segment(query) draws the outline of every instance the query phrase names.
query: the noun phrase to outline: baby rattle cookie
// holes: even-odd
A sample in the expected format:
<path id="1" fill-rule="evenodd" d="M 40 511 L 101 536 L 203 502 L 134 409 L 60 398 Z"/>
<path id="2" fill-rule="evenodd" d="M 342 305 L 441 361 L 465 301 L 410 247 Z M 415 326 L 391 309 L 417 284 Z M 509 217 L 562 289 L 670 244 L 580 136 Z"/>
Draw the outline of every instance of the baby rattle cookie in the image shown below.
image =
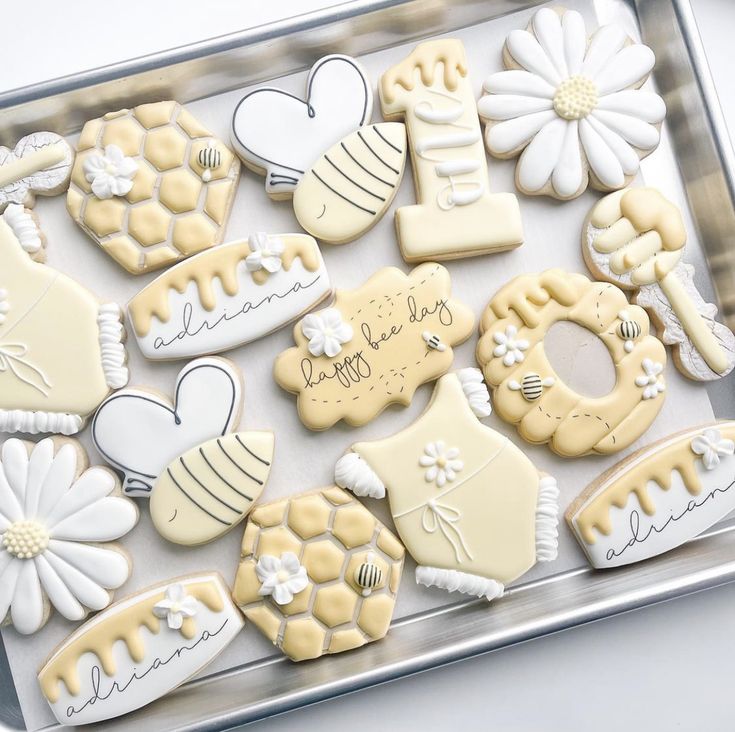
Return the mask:
<path id="1" fill-rule="evenodd" d="M 111 603 L 112 591 L 126 583 L 132 568 L 129 556 L 112 542 L 132 530 L 139 518 L 135 503 L 121 496 L 119 481 L 110 470 L 97 466 L 89 468 L 87 456 L 78 441 L 65 438 L 47 438 L 36 444 L 11 438 L 2 445 L 0 479 L 0 623 L 12 625 L 21 634 L 33 634 L 47 622 L 52 607 L 69 621 L 81 621 L 89 612 L 101 610 Z"/>
<path id="2" fill-rule="evenodd" d="M 396 228 L 403 258 L 408 262 L 451 259 L 507 250 L 520 245 L 524 241 L 517 198 L 511 193 L 489 193 L 487 162 L 463 43 L 455 38 L 423 42 L 415 48 L 408 57 L 383 74 L 379 87 L 383 117 L 392 121 L 406 119 L 417 199 L 417 205 L 399 208 L 396 213 Z"/>
<path id="3" fill-rule="evenodd" d="M 644 309 L 629 304 L 623 292 L 611 283 L 591 281 L 584 275 L 553 269 L 540 274 L 518 276 L 501 288 L 491 300 L 482 317 L 476 356 L 493 394 L 494 407 L 500 417 L 517 426 L 520 435 L 529 442 L 539 444 L 548 443 L 552 450 L 563 457 L 574 457 L 590 453 L 610 454 L 624 449 L 641 436 L 650 425 L 663 405 L 665 385 L 663 371 L 666 361 L 666 351 L 662 343 L 649 333 L 649 321 Z M 616 382 L 610 394 L 597 398 L 578 394 L 555 373 L 545 353 L 544 339 L 552 325 L 561 321 L 570 321 L 590 331 L 605 344 L 615 368 Z"/>
<path id="4" fill-rule="evenodd" d="M 272 199 L 282 199 L 291 197 L 300 180 L 319 158 L 334 145 L 371 120 L 373 100 L 371 86 L 363 68 L 356 60 L 348 56 L 335 54 L 323 57 L 313 65 L 307 80 L 305 101 L 281 89 L 273 87 L 261 87 L 249 93 L 238 103 L 233 116 L 231 133 L 233 146 L 247 167 L 265 177 L 265 190 Z"/>
<path id="5" fill-rule="evenodd" d="M 653 188 L 632 188 L 606 196 L 591 211 L 583 227 L 582 244 L 584 258 L 593 274 L 627 289 L 636 291 L 633 301 L 646 309 L 661 332 L 661 338 L 665 344 L 673 346 L 674 363 L 685 376 L 698 381 L 714 380 L 729 374 L 735 365 L 735 335 L 724 325 L 715 320 L 717 309 L 715 305 L 705 302 L 694 284 L 694 267 L 682 261 L 687 235 L 679 209 Z"/>
<path id="6" fill-rule="evenodd" d="M 404 547 L 358 500 L 339 488 L 333 486 L 259 506 L 251 514 L 242 540 L 241 557 L 234 585 L 233 598 L 247 619 L 256 625 L 268 639 L 295 662 L 350 650 L 383 638 L 389 630 L 404 562 Z"/>
<path id="7" fill-rule="evenodd" d="M 735 507 L 735 491 L 733 477 L 735 466 L 735 421 L 719 421 L 675 434 L 633 453 L 592 482 L 567 510 L 566 520 L 594 568 L 617 567 L 650 558 L 675 548 L 702 532 L 730 513 Z"/>
<path id="8" fill-rule="evenodd" d="M 273 373 L 278 384 L 298 397 L 298 413 L 303 423 L 311 430 L 326 430 L 341 419 L 353 426 L 366 424 L 392 402 L 408 406 L 417 387 L 440 376 L 450 368 L 453 360 L 453 347 L 470 336 L 475 318 L 469 308 L 452 298 L 449 273 L 442 265 L 428 262 L 405 274 L 396 268 L 385 268 L 376 273 L 361 287 L 352 291 L 338 290 L 333 304 L 330 308 L 307 315 L 294 328 L 295 346 L 277 356 Z"/>
<path id="9" fill-rule="evenodd" d="M 628 184 L 638 172 L 640 160 L 655 150 L 659 141 L 659 129 L 666 113 L 665 103 L 656 93 L 641 90 L 656 61 L 650 48 L 632 40 L 619 25 L 611 24 L 600 27 L 588 40 L 582 14 L 572 10 L 543 8 L 535 14 L 526 30 L 515 30 L 508 36 L 503 51 L 503 61 L 508 70 L 490 75 L 483 84 L 485 94 L 478 102 L 479 114 L 486 123 L 485 141 L 489 152 L 496 157 L 505 159 L 520 156 L 516 169 L 516 187 L 526 195 L 547 195 L 563 200 L 576 198 L 589 186 L 602 191 L 616 190 Z"/>
<path id="10" fill-rule="evenodd" d="M 465 369 L 440 377 L 429 406 L 417 420 L 405 430 L 383 440 L 357 443 L 336 463 L 335 482 L 359 495 L 382 499 L 388 491 L 391 512 L 398 534 L 417 564 L 416 583 L 493 600 L 503 594 L 505 586 L 529 570 L 538 561 L 551 561 L 557 557 L 558 491 L 555 478 L 540 474 L 529 460 L 510 440 L 478 421 L 491 413 L 489 395 L 478 369 Z"/>
<path id="11" fill-rule="evenodd" d="M 144 355 L 153 360 L 184 358 L 220 352 L 253 341 L 282 327 L 301 316 L 333 294 L 330 280 L 317 243 L 312 237 L 302 234 L 269 235 L 260 231 L 245 240 L 226 243 L 195 256 L 167 270 L 135 296 L 127 305 L 133 332 Z"/>
<path id="12" fill-rule="evenodd" d="M 241 163 L 227 147 L 176 101 L 163 101 L 108 113 L 85 124 L 79 139 L 66 207 L 74 220 L 97 244 L 130 273 L 139 274 L 164 267 L 222 242 L 237 187 Z"/>
<path id="13" fill-rule="evenodd" d="M 137 593 L 115 604 L 83 625 L 56 648 L 38 673 L 39 687 L 60 725 L 75 726 L 104 721 L 138 709 L 167 694 L 199 672 L 219 655 L 242 630 L 244 620 L 231 599 L 229 589 L 220 574 L 205 572 L 170 580 Z"/>
<path id="14" fill-rule="evenodd" d="M 87 417 L 112 390 L 123 386 L 129 381 L 124 345 L 125 333 L 118 304 L 100 302 L 93 294 L 63 274 L 41 263 L 44 258 L 43 239 L 30 212 L 18 204 L 10 204 L 0 218 L 0 432 L 48 433 L 73 434 L 79 431 Z"/>

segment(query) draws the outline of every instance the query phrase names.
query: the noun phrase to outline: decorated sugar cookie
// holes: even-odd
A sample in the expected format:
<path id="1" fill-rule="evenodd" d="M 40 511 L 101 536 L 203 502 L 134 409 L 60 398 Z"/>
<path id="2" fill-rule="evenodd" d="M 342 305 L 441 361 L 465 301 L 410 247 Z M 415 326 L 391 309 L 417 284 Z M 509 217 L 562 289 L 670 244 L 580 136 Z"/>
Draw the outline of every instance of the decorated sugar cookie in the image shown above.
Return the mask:
<path id="1" fill-rule="evenodd" d="M 582 15 L 574 10 L 543 8 L 535 14 L 526 30 L 515 30 L 508 36 L 503 51 L 503 61 L 508 70 L 490 75 L 483 84 L 485 95 L 478 102 L 478 112 L 487 125 L 485 138 L 489 153 L 500 158 L 520 157 L 516 170 L 516 186 L 527 195 L 547 195 L 564 200 L 578 197 L 588 186 L 605 191 L 621 189 L 638 173 L 640 159 L 651 153 L 658 146 L 660 125 L 666 114 L 665 103 L 656 93 L 641 90 L 656 61 L 650 48 L 632 40 L 619 25 L 611 24 L 600 27 L 589 40 Z"/>
<path id="2" fill-rule="evenodd" d="M 11 438 L 2 445 L 0 469 L 0 623 L 13 625 L 20 634 L 33 634 L 45 624 L 53 607 L 69 621 L 80 621 L 91 611 L 97 611 L 107 607 L 112 598 L 112 591 L 126 582 L 131 572 L 131 564 L 126 552 L 109 543 L 127 534 L 137 523 L 138 512 L 134 502 L 120 496 L 120 483 L 110 470 L 99 467 L 88 468 L 87 456 L 78 442 L 64 438 L 47 438 L 36 444 Z"/>
<path id="3" fill-rule="evenodd" d="M 30 213 L 19 204 L 9 204 L 0 218 L 0 432 L 48 433 L 73 434 L 81 429 L 85 420 L 111 391 L 126 385 L 128 377 L 120 308 L 114 303 L 101 303 L 93 294 L 63 274 L 41 263 L 44 258 L 43 239 Z"/>
<path id="4" fill-rule="evenodd" d="M 149 359 L 175 359 L 220 352 L 250 342 L 291 322 L 330 296 L 332 292 L 329 277 L 317 244 L 310 236 L 299 234 L 272 235 L 257 233 L 247 239 L 223 244 L 170 268 L 136 295 L 128 304 L 128 313 L 141 351 Z"/>
<path id="5" fill-rule="evenodd" d="M 0 212 L 11 203 L 32 208 L 36 195 L 50 196 L 62 193 L 69 184 L 74 154 L 68 143 L 60 136 L 51 132 L 36 132 L 21 138 L 12 151 L 5 147 L 0 147 Z"/>
<path id="6" fill-rule="evenodd" d="M 490 413 L 489 396 L 478 369 L 466 369 L 444 376 L 437 383 L 431 403 L 420 417 L 406 429 L 384 440 L 357 443 L 338 462 L 334 473 L 337 484 L 362 496 L 382 499 L 388 492 L 393 520 L 400 537 L 417 564 L 416 581 L 420 584 L 492 599 L 503 595 L 504 587 L 530 569 L 538 561 L 551 561 L 557 556 L 557 486 L 554 478 L 540 474 L 526 456 L 506 438 L 478 421 Z"/>
<path id="7" fill-rule="evenodd" d="M 301 179 L 317 160 L 334 145 L 369 121 L 372 113 L 372 90 L 363 67 L 354 59 L 348 56 L 334 54 L 322 58 L 312 67 L 307 80 L 305 100 L 279 88 L 269 87 L 258 88 L 246 95 L 235 108 L 232 125 L 232 144 L 248 168 L 265 176 L 265 191 L 274 199 L 290 197 Z"/>
<path id="8" fill-rule="evenodd" d="M 567 510 L 565 518 L 592 565 L 597 568 L 615 567 L 640 561 L 673 549 L 702 532 L 723 518 L 735 508 L 735 491 L 733 477 L 735 466 L 735 421 L 722 421 L 683 431 L 652 444 L 628 456 L 589 485 Z"/>
<path id="9" fill-rule="evenodd" d="M 86 123 L 80 135 L 66 208 L 77 224 L 119 264 L 134 275 L 155 270 L 212 247 L 222 241 L 239 179 L 240 162 L 226 146 L 179 104 L 173 101 L 163 101 L 112 112 Z"/>
<path id="10" fill-rule="evenodd" d="M 687 235 L 679 209 L 654 188 L 633 188 L 608 195 L 593 208 L 584 225 L 582 240 L 584 258 L 593 274 L 635 292 L 634 301 L 647 310 L 660 330 L 663 343 L 674 346 L 674 362 L 684 375 L 698 381 L 714 380 L 730 373 L 735 365 L 735 335 L 724 325 L 715 320 L 717 309 L 714 304 L 706 303 L 694 284 L 694 267 L 682 261 Z"/>
<path id="11" fill-rule="evenodd" d="M 403 60 L 383 74 L 379 87 L 383 116 L 388 120 L 406 119 L 416 189 L 417 205 L 399 208 L 396 213 L 396 227 L 402 254 L 406 262 L 451 259 L 506 250 L 521 245 L 523 238 L 518 202 L 512 193 L 489 193 L 487 163 L 463 44 L 454 38 L 422 42 Z"/>
<path id="12" fill-rule="evenodd" d="M 590 281 L 584 275 L 553 269 L 540 274 L 518 276 L 501 288 L 491 300 L 481 319 L 481 337 L 475 354 L 492 392 L 496 413 L 505 420 L 516 425 L 521 436 L 532 443 L 548 443 L 552 450 L 565 458 L 592 453 L 611 454 L 626 448 L 643 434 L 661 409 L 665 395 L 664 368 L 667 356 L 663 344 L 649 333 L 649 321 L 644 309 L 629 304 L 623 292 L 611 283 Z M 578 394 L 555 373 L 545 353 L 544 338 L 553 324 L 567 320 L 589 330 L 603 342 L 615 367 L 616 384 L 610 393 L 599 398 Z"/>
<path id="13" fill-rule="evenodd" d="M 295 662 L 350 650 L 384 637 L 389 629 L 403 566 L 404 550 L 399 541 L 364 506 L 338 487 L 330 487 L 260 506 L 253 511 L 244 533 L 233 597 L 247 619 L 253 623 L 279 648 Z"/>
<path id="14" fill-rule="evenodd" d="M 338 291 L 333 306 L 306 316 L 293 328 L 296 346 L 280 354 L 275 362 L 274 377 L 281 387 L 297 395 L 299 416 L 307 427 L 314 430 L 326 429 L 342 419 L 352 426 L 366 424 L 391 403 L 409 405 L 416 387 L 439 376 L 450 368 L 453 360 L 453 347 L 470 337 L 474 319 L 469 308 L 451 297 L 449 272 L 440 264 L 428 263 L 415 268 L 408 276 L 395 268 L 386 268 L 373 275 L 362 287 L 352 291 Z"/>
<path id="15" fill-rule="evenodd" d="M 66 639 L 51 655 L 37 675 L 41 690 L 60 724 L 74 726 L 104 721 L 127 713 L 144 706 L 170 692 L 200 671 L 218 656 L 240 632 L 245 621 L 232 602 L 228 587 L 217 573 L 201 573 L 171 580 L 128 597 L 89 621 Z"/>

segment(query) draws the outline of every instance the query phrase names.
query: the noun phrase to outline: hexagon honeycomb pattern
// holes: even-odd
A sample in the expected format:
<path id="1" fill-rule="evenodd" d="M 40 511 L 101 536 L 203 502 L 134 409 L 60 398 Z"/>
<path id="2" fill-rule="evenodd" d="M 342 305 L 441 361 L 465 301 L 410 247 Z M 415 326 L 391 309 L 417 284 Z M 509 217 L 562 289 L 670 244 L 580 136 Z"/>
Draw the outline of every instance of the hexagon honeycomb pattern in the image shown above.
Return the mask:
<path id="1" fill-rule="evenodd" d="M 232 596 L 243 612 L 271 641 L 293 660 L 298 661 L 349 650 L 384 637 L 390 625 L 404 562 L 404 548 L 395 536 L 352 496 L 338 487 L 330 487 L 257 507 L 252 512 L 243 537 L 241 558 Z M 261 584 L 256 573 L 257 560 L 264 555 L 280 556 L 285 552 L 293 552 L 307 572 L 309 584 L 287 604 L 279 605 L 269 596 L 259 596 Z M 367 589 L 357 583 L 358 568 L 367 561 L 378 568 L 378 579 Z"/>
<path id="2" fill-rule="evenodd" d="M 86 123 L 79 138 L 77 155 L 67 196 L 67 209 L 81 228 L 124 268 L 135 275 L 164 267 L 220 243 L 224 235 L 240 173 L 240 160 L 177 102 L 163 101 L 109 113 Z M 94 195 L 84 172 L 84 160 L 89 154 L 102 153 L 109 144 L 116 145 L 138 163 L 132 189 L 124 196 L 101 200 Z M 204 169 L 200 163 L 200 150 L 214 148 L 220 155 L 205 154 L 201 157 L 218 160 L 217 167 Z"/>

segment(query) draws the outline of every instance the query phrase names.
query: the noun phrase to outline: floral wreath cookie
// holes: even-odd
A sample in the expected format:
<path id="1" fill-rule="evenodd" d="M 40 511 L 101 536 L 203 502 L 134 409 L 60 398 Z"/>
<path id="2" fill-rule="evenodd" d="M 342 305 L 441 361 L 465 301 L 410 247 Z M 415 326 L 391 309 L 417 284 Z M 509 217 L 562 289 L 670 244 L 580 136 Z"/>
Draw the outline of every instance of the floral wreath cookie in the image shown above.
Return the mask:
<path id="1" fill-rule="evenodd" d="M 557 486 L 554 477 L 541 475 L 529 460 L 510 440 L 478 421 L 490 414 L 489 394 L 478 369 L 466 369 L 444 376 L 437 382 L 431 402 L 423 414 L 408 428 L 384 440 L 357 443 L 337 462 L 334 481 L 358 495 L 381 499 L 388 491 L 392 516 L 401 539 L 416 562 L 416 583 L 434 586 L 492 600 L 503 595 L 505 585 L 521 576 L 538 561 L 551 561 L 557 556 Z"/>
<path id="2" fill-rule="evenodd" d="M 543 8 L 534 15 L 527 30 L 513 30 L 507 39 L 502 54 L 507 71 L 491 74 L 484 82 L 485 95 L 478 102 L 479 113 L 486 123 L 486 145 L 491 154 L 500 158 L 520 157 L 516 170 L 516 184 L 519 190 L 530 195 L 547 195 L 564 200 L 578 197 L 590 185 L 595 189 L 609 191 L 625 187 L 638 172 L 640 159 L 651 153 L 658 145 L 660 125 L 666 114 L 665 103 L 656 93 L 641 90 L 655 63 L 654 53 L 647 46 L 634 42 L 619 25 L 603 25 L 588 39 L 583 18 L 577 11 Z"/>
<path id="3" fill-rule="evenodd" d="M 233 598 L 248 620 L 252 622 L 279 648 L 295 662 L 350 650 L 384 637 L 388 631 L 394 608 L 404 562 L 404 548 L 391 532 L 354 498 L 338 487 L 330 487 L 259 506 L 252 513 L 243 537 L 241 555 L 233 592 Z"/>
<path id="4" fill-rule="evenodd" d="M 119 306 L 113 303 L 102 303 L 89 291 L 65 275 L 44 264 L 44 241 L 32 215 L 19 204 L 7 205 L 0 219 L 0 432 L 55 433 L 70 435 L 80 431 L 86 419 L 112 390 L 122 387 L 128 382 L 127 357 L 123 343 L 125 338 Z"/>
<path id="5" fill-rule="evenodd" d="M 675 548 L 702 532 L 723 518 L 735 508 L 735 490 L 733 479 L 735 468 L 735 421 L 719 421 L 675 434 L 633 453 L 607 471 L 589 485 L 567 510 L 565 519 L 593 566 L 597 568 L 616 567 L 647 559 Z"/>
<path id="6" fill-rule="evenodd" d="M 644 309 L 629 304 L 623 292 L 611 283 L 591 281 L 584 275 L 553 269 L 540 274 L 518 276 L 505 285 L 491 300 L 481 319 L 481 336 L 475 355 L 492 390 L 495 410 L 500 417 L 517 426 L 520 435 L 533 444 L 549 443 L 552 450 L 563 457 L 573 457 L 591 453 L 610 454 L 624 449 L 641 436 L 650 425 L 663 405 L 665 385 L 663 371 L 666 361 L 665 346 L 649 332 L 649 321 Z M 560 379 L 551 366 L 545 352 L 544 339 L 552 325 L 561 321 L 570 321 L 590 331 L 605 344 L 615 367 L 616 383 L 610 394 L 597 398 L 578 394 Z"/>
<path id="7" fill-rule="evenodd" d="M 13 625 L 20 634 L 33 634 L 45 624 L 53 607 L 69 621 L 80 621 L 91 611 L 101 610 L 110 604 L 113 590 L 124 584 L 130 575 L 131 565 L 128 555 L 111 542 L 127 534 L 137 524 L 138 512 L 134 502 L 121 496 L 119 482 L 110 470 L 100 467 L 89 468 L 86 454 L 78 442 L 64 438 L 47 438 L 36 444 L 10 438 L 2 446 L 0 475 L 0 623 Z"/>
<path id="8" fill-rule="evenodd" d="M 684 375 L 698 381 L 714 380 L 729 374 L 735 365 L 735 336 L 729 328 L 714 319 L 718 311 L 715 305 L 705 302 L 694 284 L 694 267 L 682 261 L 687 234 L 679 209 L 654 188 L 633 188 L 611 194 L 595 205 L 584 224 L 582 238 L 583 256 L 592 273 L 625 289 L 636 291 L 633 301 L 647 310 L 661 332 L 661 339 L 665 344 L 674 346 L 674 362 Z"/>

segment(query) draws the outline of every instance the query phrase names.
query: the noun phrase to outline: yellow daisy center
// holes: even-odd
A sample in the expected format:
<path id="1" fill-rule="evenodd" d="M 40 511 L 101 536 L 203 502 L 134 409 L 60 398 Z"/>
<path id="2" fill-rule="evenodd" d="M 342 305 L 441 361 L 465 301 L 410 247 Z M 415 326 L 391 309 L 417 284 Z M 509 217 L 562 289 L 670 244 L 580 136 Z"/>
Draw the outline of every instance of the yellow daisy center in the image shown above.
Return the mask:
<path id="1" fill-rule="evenodd" d="M 556 112 L 560 117 L 569 120 L 577 120 L 588 116 L 596 107 L 598 103 L 598 89 L 592 80 L 586 77 L 577 75 L 564 80 L 557 88 L 553 99 L 553 105 Z"/>
<path id="2" fill-rule="evenodd" d="M 49 536 L 45 527 L 36 521 L 28 520 L 12 523 L 6 530 L 2 540 L 3 546 L 8 553 L 19 559 L 31 559 L 45 551 L 49 543 Z"/>

